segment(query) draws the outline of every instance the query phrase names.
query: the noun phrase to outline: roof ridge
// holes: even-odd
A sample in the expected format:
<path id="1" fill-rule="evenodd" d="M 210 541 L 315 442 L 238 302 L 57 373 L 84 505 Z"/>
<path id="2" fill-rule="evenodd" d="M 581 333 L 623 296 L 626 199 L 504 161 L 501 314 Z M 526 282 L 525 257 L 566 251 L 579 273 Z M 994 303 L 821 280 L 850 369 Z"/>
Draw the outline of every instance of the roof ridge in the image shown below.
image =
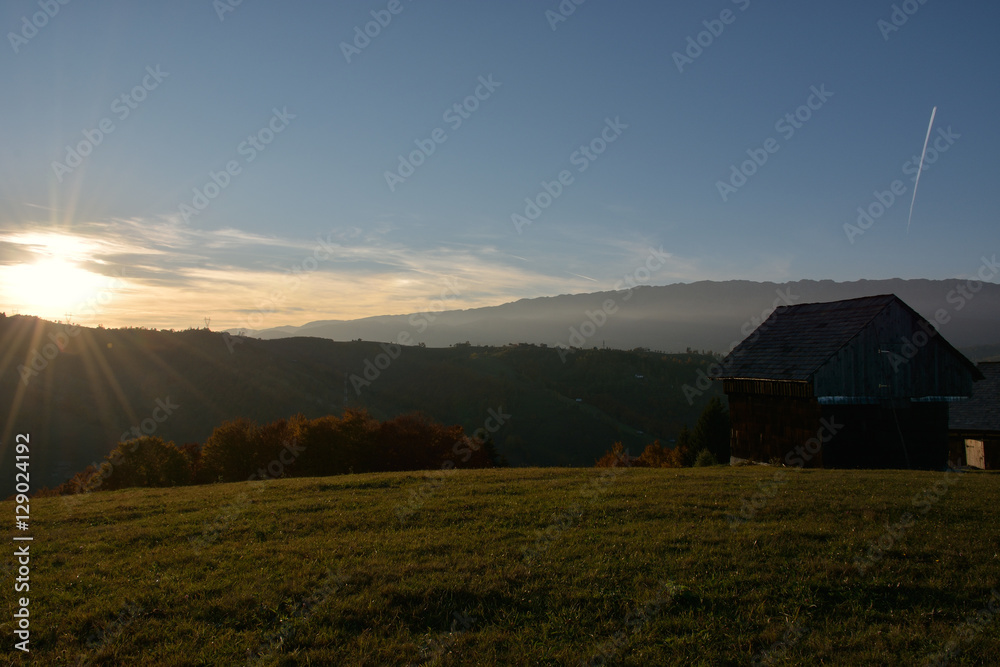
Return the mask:
<path id="1" fill-rule="evenodd" d="M 869 325 L 886 310 L 893 301 L 897 301 L 905 305 L 905 303 L 895 294 L 885 295 L 892 297 L 886 303 L 859 327 L 850 338 L 845 341 L 842 345 L 835 350 L 815 369 L 811 375 L 820 369 L 842 350 L 858 337 Z M 881 346 L 882 341 L 878 342 Z"/>
<path id="2" fill-rule="evenodd" d="M 839 299 L 831 301 L 820 301 L 783 306 L 779 306 L 776 310 L 797 308 L 805 306 L 812 306 L 816 305 L 829 306 L 834 304 L 847 303 L 855 301 L 871 300 L 872 301 L 879 299 L 894 299 L 902 301 L 899 296 L 892 293 L 887 294 L 873 295 L 859 297 L 855 297 L 848 299 Z"/>

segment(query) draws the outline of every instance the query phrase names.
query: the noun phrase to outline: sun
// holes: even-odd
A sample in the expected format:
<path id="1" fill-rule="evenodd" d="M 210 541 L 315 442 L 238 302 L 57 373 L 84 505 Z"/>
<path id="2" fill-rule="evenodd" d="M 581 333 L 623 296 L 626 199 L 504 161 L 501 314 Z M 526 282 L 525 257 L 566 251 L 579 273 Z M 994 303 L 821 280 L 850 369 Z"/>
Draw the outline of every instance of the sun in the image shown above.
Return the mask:
<path id="1" fill-rule="evenodd" d="M 89 303 L 94 302 L 108 282 L 107 278 L 82 268 L 76 259 L 67 256 L 66 246 L 49 245 L 40 247 L 36 261 L 3 267 L 2 276 L 2 288 L 5 305 L 26 314 L 31 314 L 47 319 L 61 319 L 68 314 L 83 312 Z"/>

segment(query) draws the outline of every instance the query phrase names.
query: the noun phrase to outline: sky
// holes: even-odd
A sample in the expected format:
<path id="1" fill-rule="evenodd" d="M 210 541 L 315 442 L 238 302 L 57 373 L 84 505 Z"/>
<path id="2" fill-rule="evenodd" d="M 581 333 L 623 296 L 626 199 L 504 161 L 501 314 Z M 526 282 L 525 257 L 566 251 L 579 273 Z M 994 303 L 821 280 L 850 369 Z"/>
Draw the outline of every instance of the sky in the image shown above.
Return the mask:
<path id="1" fill-rule="evenodd" d="M 1000 4 L 985 0 L 794 2 L 790 0 L 639 1 L 577 0 L 294 2 L 183 0 L 164 2 L 5 0 L 0 11 L 0 310 L 103 326 L 259 328 L 424 311 L 433 303 L 468 309 L 539 296 L 612 290 L 628 275 L 654 285 L 710 280 L 946 278 L 970 276 L 1000 248 L 996 203 L 1000 126 L 997 120 Z M 933 109 L 934 117 L 915 202 L 912 196 Z"/>

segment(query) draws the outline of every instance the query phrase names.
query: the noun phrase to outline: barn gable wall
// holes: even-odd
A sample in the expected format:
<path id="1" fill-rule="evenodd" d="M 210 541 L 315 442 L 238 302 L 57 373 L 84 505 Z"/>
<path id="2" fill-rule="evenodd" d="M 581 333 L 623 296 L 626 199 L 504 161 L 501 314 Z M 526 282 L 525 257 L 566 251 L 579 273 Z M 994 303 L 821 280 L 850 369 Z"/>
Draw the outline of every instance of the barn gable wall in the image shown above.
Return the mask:
<path id="1" fill-rule="evenodd" d="M 961 358 L 928 324 L 899 302 L 892 302 L 849 342 L 814 373 L 814 393 L 818 396 L 872 397 L 889 399 L 934 396 L 967 396 L 971 393 L 972 381 L 969 370 Z"/>

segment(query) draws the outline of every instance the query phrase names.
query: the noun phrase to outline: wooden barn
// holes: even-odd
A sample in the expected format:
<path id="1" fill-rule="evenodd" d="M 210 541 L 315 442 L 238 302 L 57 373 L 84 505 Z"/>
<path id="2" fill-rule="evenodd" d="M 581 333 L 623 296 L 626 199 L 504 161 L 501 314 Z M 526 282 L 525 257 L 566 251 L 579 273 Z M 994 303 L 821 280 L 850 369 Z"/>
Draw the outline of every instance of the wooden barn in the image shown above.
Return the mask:
<path id="1" fill-rule="evenodd" d="M 721 380 L 729 400 L 731 424 L 731 461 L 781 462 L 786 465 L 810 467 L 943 469 L 948 463 L 949 403 L 970 397 L 974 381 L 982 377 L 977 367 L 940 336 L 931 324 L 895 295 L 882 295 L 841 301 L 780 307 L 725 359 L 712 377 Z"/>
<path id="2" fill-rule="evenodd" d="M 1000 362 L 983 362 L 977 366 L 984 377 L 983 381 L 974 384 L 972 396 L 969 400 L 954 404 L 951 408 L 950 421 L 951 454 L 949 459 L 959 465 L 991 470 L 1000 469 Z"/>

